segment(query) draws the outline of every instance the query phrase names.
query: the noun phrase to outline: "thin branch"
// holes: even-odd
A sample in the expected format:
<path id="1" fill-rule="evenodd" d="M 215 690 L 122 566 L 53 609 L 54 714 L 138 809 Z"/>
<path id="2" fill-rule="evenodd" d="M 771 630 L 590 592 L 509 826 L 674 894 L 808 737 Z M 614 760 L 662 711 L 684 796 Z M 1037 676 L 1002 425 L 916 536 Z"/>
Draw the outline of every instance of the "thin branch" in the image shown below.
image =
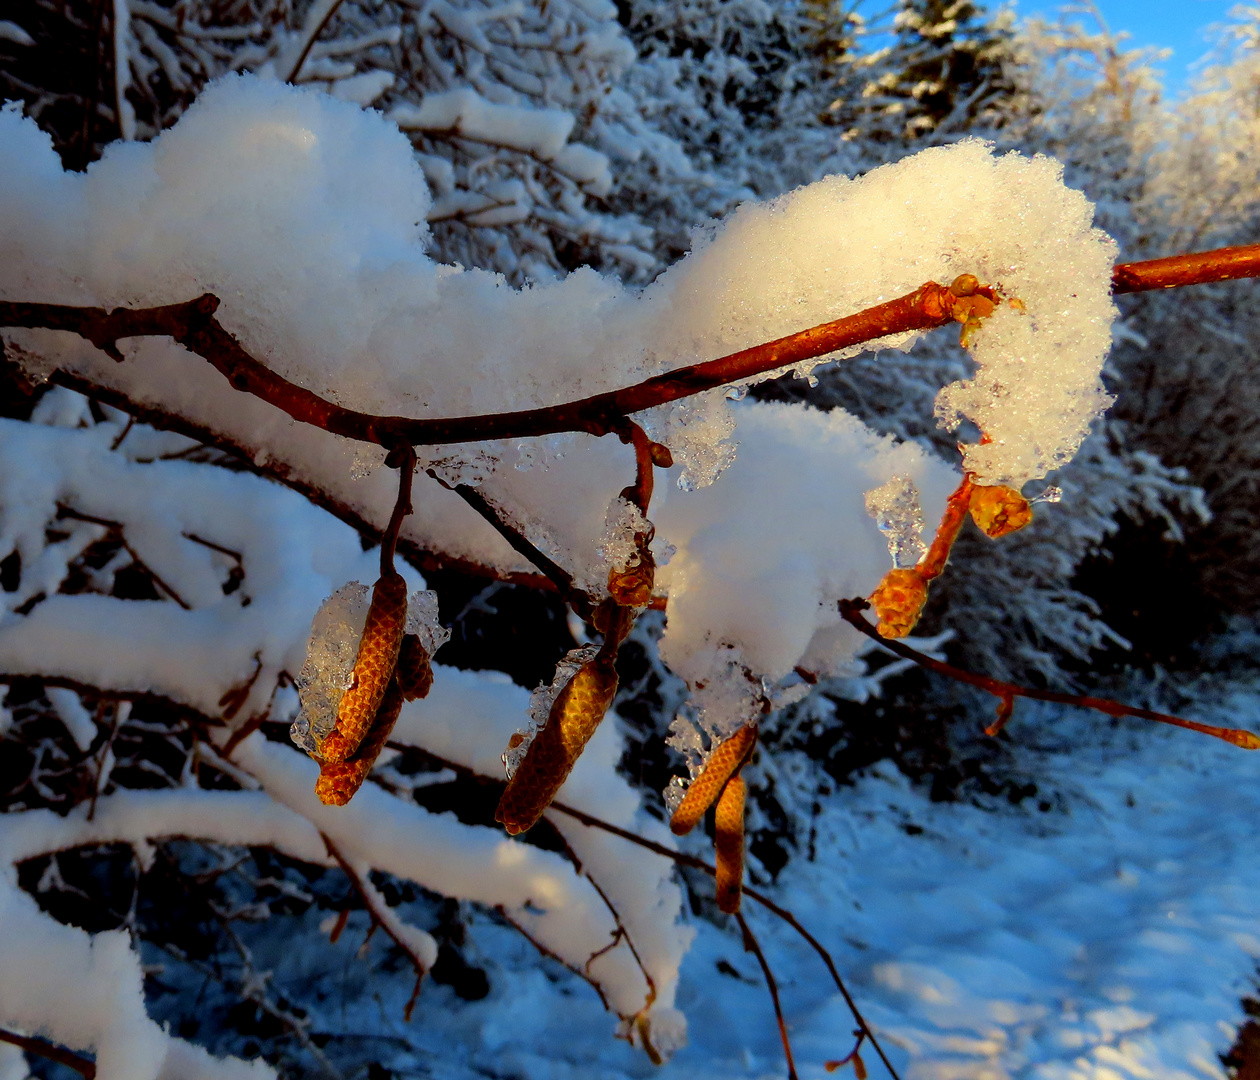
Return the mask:
<path id="1" fill-rule="evenodd" d="M 1113 272 L 1113 294 L 1120 294 L 1255 277 L 1260 276 L 1260 244 L 1217 249 L 1207 252 L 1179 255 L 1136 263 L 1117 265 Z"/>
<path id="2" fill-rule="evenodd" d="M 957 298 L 946 288 L 930 281 L 912 293 L 852 315 L 723 357 L 658 375 L 630 387 L 555 406 L 478 416 L 437 419 L 378 416 L 347 409 L 287 380 L 254 359 L 214 317 L 221 300 L 210 292 L 188 302 L 144 309 L 106 309 L 35 303 L 0 302 L 0 326 L 58 329 L 80 334 L 118 362 L 124 359 L 116 345 L 120 339 L 138 336 L 167 336 L 210 362 L 233 386 L 279 408 L 296 420 L 354 440 L 391 447 L 405 443 L 415 446 L 538 436 L 578 430 L 601 436 L 614 429 L 621 417 L 898 332 L 937 327 L 953 321 L 952 307 Z"/>
<path id="3" fill-rule="evenodd" d="M 741 929 L 745 951 L 753 952 L 762 970 L 772 1001 L 786 1058 L 789 1080 L 798 1080 L 795 1067 L 787 1028 L 780 1001 L 777 984 L 764 953 L 741 912 L 735 910 L 734 915 Z"/>
<path id="4" fill-rule="evenodd" d="M 283 378 L 252 357 L 214 317 L 221 300 L 209 293 L 189 302 L 145 309 L 106 309 L 35 303 L 0 302 L 0 326 L 61 329 L 79 334 L 120 362 L 117 340 L 137 336 L 168 336 L 210 362 L 237 389 L 269 402 L 296 420 L 348 438 L 393 448 L 404 442 L 414 446 L 530 437 L 573 431 L 602 435 L 616 428 L 620 419 L 644 410 L 897 333 L 935 328 L 953 322 L 957 297 L 944 286 L 929 281 L 914 292 L 854 314 L 719 358 L 657 375 L 629 387 L 554 406 L 469 417 L 424 419 L 366 414 L 341 407 Z M 1225 249 L 1145 263 L 1118 265 L 1112 274 L 1115 290 L 1130 292 L 1260 275 L 1260 246 Z"/>
<path id="5" fill-rule="evenodd" d="M 492 907 L 496 914 L 528 941 L 542 955 L 556 962 L 585 981 L 594 989 L 606 1011 L 613 1011 L 602 987 L 589 973 L 564 959 L 536 938 L 518 922 L 510 917 L 502 903 Z"/>
<path id="6" fill-rule="evenodd" d="M 101 526 L 110 530 L 116 534 L 121 544 L 136 565 L 151 578 L 153 583 L 166 594 L 184 610 L 191 610 L 191 606 L 154 570 L 144 561 L 127 540 L 124 525 L 119 522 L 93 515 L 83 513 L 67 506 L 59 506 L 57 512 L 58 518 L 76 520 Z"/>
<path id="7" fill-rule="evenodd" d="M 59 1047 L 40 1039 L 20 1035 L 0 1028 L 0 1041 L 17 1046 L 25 1051 L 69 1067 L 77 1072 L 87 1080 L 94 1080 L 96 1073 L 96 1065 L 92 1060 Z"/>
<path id="8" fill-rule="evenodd" d="M 380 552 L 380 570 L 382 577 L 394 573 L 394 559 L 399 533 L 404 518 L 412 512 L 411 494 L 413 477 L 416 464 L 416 454 L 411 446 L 404 445 L 391 451 L 387 464 L 394 464 L 396 457 L 399 471 L 399 490 L 391 516 L 382 537 Z"/>
<path id="9" fill-rule="evenodd" d="M 374 927 L 379 926 L 407 956 L 416 973 L 415 987 L 404 1011 L 404 1018 L 410 1022 L 423 979 L 429 968 L 415 949 L 397 929 L 394 916 L 386 910 L 381 909 L 375 896 L 329 836 L 321 832 L 321 838 L 330 856 L 335 860 L 346 875 L 365 906 Z"/>
<path id="10" fill-rule="evenodd" d="M 842 617 L 859 631 L 894 653 L 936 673 L 986 691 L 999 699 L 999 718 L 989 730 L 999 729 L 1010 718 L 1007 702 L 1016 697 L 1075 706 L 1100 712 L 1113 717 L 1131 717 L 1145 719 L 1184 728 L 1212 736 L 1247 750 L 1260 749 L 1260 735 L 1246 730 L 1213 726 L 1106 699 L 1023 687 L 987 676 L 975 674 L 934 659 L 896 640 L 883 637 L 861 613 L 869 607 L 866 600 L 859 598 L 839 601 L 839 610 Z"/>
<path id="11" fill-rule="evenodd" d="M 456 494 L 485 521 L 519 554 L 526 558 L 546 576 L 557 590 L 565 597 L 578 591 L 571 575 L 540 550 L 512 523 L 475 488 L 466 484 L 451 484 L 444 480 L 431 468 L 426 473 L 444 488 Z"/>

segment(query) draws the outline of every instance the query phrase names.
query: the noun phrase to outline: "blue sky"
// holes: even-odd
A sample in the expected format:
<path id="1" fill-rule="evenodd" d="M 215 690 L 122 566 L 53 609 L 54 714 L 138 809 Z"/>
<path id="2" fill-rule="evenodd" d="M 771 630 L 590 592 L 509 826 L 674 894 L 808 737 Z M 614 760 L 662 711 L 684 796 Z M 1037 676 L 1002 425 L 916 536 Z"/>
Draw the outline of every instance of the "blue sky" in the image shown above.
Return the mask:
<path id="1" fill-rule="evenodd" d="M 1138 46 L 1154 46 L 1173 49 L 1173 53 L 1162 65 L 1165 72 L 1165 84 L 1170 96 L 1176 96 L 1186 85 L 1189 69 L 1211 46 L 1206 30 L 1210 24 L 1223 22 L 1238 0 L 1097 0 L 1097 6 L 1112 31 L 1126 31 L 1131 35 L 1130 44 Z M 1020 17 L 1034 14 L 1053 16 L 1062 4 L 1053 0 L 1017 0 L 1016 9 Z"/>

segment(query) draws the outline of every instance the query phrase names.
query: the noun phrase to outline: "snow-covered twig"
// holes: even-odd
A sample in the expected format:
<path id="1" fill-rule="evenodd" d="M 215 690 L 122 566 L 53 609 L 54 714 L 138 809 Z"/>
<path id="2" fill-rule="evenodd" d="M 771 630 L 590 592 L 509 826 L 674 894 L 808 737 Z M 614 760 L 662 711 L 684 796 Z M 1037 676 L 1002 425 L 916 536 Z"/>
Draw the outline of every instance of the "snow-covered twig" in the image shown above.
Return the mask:
<path id="1" fill-rule="evenodd" d="M 14 1045 L 25 1051 L 69 1067 L 88 1080 L 94 1080 L 96 1073 L 95 1063 L 89 1059 L 49 1043 L 44 1040 L 20 1035 L 0 1028 L 0 1041 Z"/>
<path id="2" fill-rule="evenodd" d="M 786 1058 L 789 1080 L 797 1080 L 797 1076 L 788 1033 L 779 996 L 777 983 L 764 953 L 741 912 L 735 910 L 734 914 L 741 931 L 745 950 L 754 954 L 762 970 L 772 1001 L 778 1027 Z"/>
<path id="3" fill-rule="evenodd" d="M 388 910 L 380 905 L 378 894 L 355 869 L 330 837 L 321 832 L 321 836 L 327 850 L 350 880 L 352 886 L 363 902 L 374 927 L 378 925 L 405 954 L 416 972 L 416 977 L 413 991 L 404 1010 L 404 1019 L 410 1021 L 418 998 L 424 976 L 430 968 L 413 943 L 407 939 L 403 926 Z M 333 941 L 340 931 L 334 931 Z"/>
<path id="4" fill-rule="evenodd" d="M 253 358 L 213 316 L 221 301 L 210 292 L 188 302 L 143 309 L 112 309 L 0 301 L 0 326 L 60 329 L 79 334 L 120 362 L 117 341 L 130 336 L 168 336 L 210 362 L 238 390 L 249 393 L 281 409 L 296 420 L 348 438 L 392 448 L 405 442 L 413 446 L 523 438 L 574 431 L 602 435 L 618 428 L 618 421 L 638 412 L 896 333 L 940 327 L 955 321 L 956 296 L 945 286 L 929 281 L 911 293 L 842 318 L 713 360 L 659 374 L 632 386 L 557 405 L 513 412 L 431 419 L 373 415 L 342 407 L 281 377 Z M 1113 271 L 1113 288 L 1124 293 L 1260 275 L 1260 245 L 1118 266 Z"/>

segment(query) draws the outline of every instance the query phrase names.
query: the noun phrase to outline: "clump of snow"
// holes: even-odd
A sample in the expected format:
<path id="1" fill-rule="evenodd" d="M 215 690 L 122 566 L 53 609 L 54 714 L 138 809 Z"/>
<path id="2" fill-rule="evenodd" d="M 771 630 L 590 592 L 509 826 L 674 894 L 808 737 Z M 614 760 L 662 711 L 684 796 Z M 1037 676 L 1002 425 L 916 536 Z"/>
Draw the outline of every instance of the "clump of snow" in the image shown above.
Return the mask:
<path id="1" fill-rule="evenodd" d="M 865 494 L 866 513 L 874 519 L 881 532 L 885 534 L 894 567 L 903 568 L 915 565 L 928 550 L 921 536 L 925 522 L 919 492 L 912 479 L 898 474 L 877 488 L 872 489 Z"/>
<path id="2" fill-rule="evenodd" d="M 0 116 L 0 296 L 107 305 L 170 303 L 213 290 L 224 300 L 219 316 L 250 350 L 286 376 L 357 409 L 435 417 L 523 409 L 611 390 L 685 364 L 723 355 L 970 271 L 1024 302 L 1026 316 L 1004 305 L 976 335 L 977 377 L 944 390 L 939 413 L 949 424 L 969 417 L 993 440 L 967 451 L 966 467 L 988 482 L 1019 483 L 1067 460 L 1105 399 L 1097 380 L 1113 311 L 1108 293 L 1112 243 L 1090 227 L 1090 204 L 1062 184 L 1059 166 L 1048 159 L 998 155 L 976 139 L 926 151 L 853 180 L 835 176 L 766 204 L 747 204 L 697 241 L 694 252 L 640 294 L 587 269 L 520 291 L 489 272 L 436 265 L 425 252 L 428 185 L 405 137 L 382 117 L 318 93 L 251 78 L 231 77 L 211 85 L 174 127 L 149 144 L 114 145 L 85 175 L 64 173 L 46 137 L 14 113 Z M 391 486 L 383 467 L 353 481 L 335 441 L 231 390 L 219 375 L 166 340 L 124 341 L 128 361 L 118 366 L 66 334 L 29 331 L 9 334 L 24 365 L 38 372 L 56 364 L 205 425 L 274 460 L 372 520 L 387 516 Z M 595 468 L 585 435 L 536 440 L 429 449 L 427 462 L 449 481 L 481 483 L 496 502 L 526 506 L 549 525 L 562 561 L 580 581 L 596 578 L 607 500 L 629 480 L 624 455 L 602 454 L 618 475 Z M 641 419 L 674 453 L 684 489 L 707 486 L 734 460 L 732 404 L 721 390 L 651 410 Z M 509 570 L 521 561 L 452 499 L 434 494 L 403 527 L 414 542 Z M 449 103 L 459 117 L 498 114 L 465 96 Z M 562 133 L 521 133 L 549 151 Z M 876 342 L 878 347 L 908 347 L 915 333 Z M 541 469 L 552 483 L 523 480 Z"/>
<path id="3" fill-rule="evenodd" d="M 745 403 L 734 409 L 741 452 L 726 474 L 713 486 L 690 494 L 662 488 L 652 511 L 659 542 L 665 537 L 677 552 L 657 573 L 657 583 L 668 595 L 668 622 L 660 644 L 661 658 L 694 688 L 704 685 L 697 702 L 705 710 L 714 734 L 722 737 L 756 713 L 767 690 L 762 681 L 781 682 L 798 666 L 822 675 L 841 672 L 856 654 L 863 638 L 840 618 L 835 604 L 839 599 L 870 594 L 888 567 L 886 539 L 865 511 L 866 492 L 897 476 L 909 479 L 921 493 L 928 513 L 939 516 L 958 477 L 952 470 L 917 446 L 878 436 L 842 410 L 828 413 L 781 404 Z"/>

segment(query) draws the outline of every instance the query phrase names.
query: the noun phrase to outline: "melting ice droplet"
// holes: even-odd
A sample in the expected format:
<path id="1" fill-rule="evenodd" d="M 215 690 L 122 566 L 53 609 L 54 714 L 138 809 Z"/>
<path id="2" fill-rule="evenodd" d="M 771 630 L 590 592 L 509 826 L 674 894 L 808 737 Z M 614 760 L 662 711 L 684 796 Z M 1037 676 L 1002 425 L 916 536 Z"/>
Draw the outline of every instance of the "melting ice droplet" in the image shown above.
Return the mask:
<path id="1" fill-rule="evenodd" d="M 865 493 L 866 512 L 874 519 L 879 529 L 886 535 L 889 549 L 895 568 L 906 568 L 915 565 L 926 552 L 926 547 L 922 539 L 922 532 L 925 524 L 918 488 L 908 476 L 897 475 L 879 487 Z"/>

